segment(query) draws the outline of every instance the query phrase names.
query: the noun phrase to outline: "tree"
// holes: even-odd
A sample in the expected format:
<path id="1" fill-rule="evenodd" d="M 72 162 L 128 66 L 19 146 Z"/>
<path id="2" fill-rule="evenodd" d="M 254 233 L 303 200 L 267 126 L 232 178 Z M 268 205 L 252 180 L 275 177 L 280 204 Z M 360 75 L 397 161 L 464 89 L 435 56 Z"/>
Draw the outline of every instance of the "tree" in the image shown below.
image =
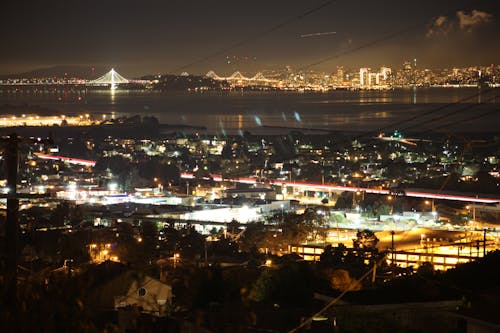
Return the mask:
<path id="1" fill-rule="evenodd" d="M 313 293 L 315 282 L 314 274 L 310 265 L 302 262 L 303 263 L 291 263 L 283 266 L 277 269 L 268 269 L 264 270 L 254 283 L 250 291 L 250 299 L 256 302 L 262 302 L 283 303 L 288 305 L 303 306 L 309 304 L 312 300 Z"/>
<path id="2" fill-rule="evenodd" d="M 123 157 L 118 155 L 113 155 L 115 156 L 103 157 L 98 159 L 95 167 L 96 171 L 104 171 L 109 169 L 113 176 L 117 177 L 119 184 L 123 187 L 125 187 L 127 179 L 130 173 L 131 169 L 131 163 L 129 159 Z"/>
<path id="3" fill-rule="evenodd" d="M 380 216 L 385 215 L 389 215 L 391 211 L 391 206 L 381 203 L 375 210 L 377 218 L 380 219 Z"/>
<path id="4" fill-rule="evenodd" d="M 238 254 L 238 249 L 239 251 L 238 244 L 234 241 L 233 241 L 229 238 L 222 238 L 217 241 L 210 242 L 209 252 L 213 255 L 216 256 L 234 256 Z"/>
<path id="5" fill-rule="evenodd" d="M 81 263 L 86 262 L 90 259 L 89 255 L 88 246 L 89 242 L 92 238 L 88 231 L 84 230 L 79 231 L 70 233 L 63 235 L 61 239 L 60 246 L 61 259 L 72 259 L 76 263 Z"/>
<path id="6" fill-rule="evenodd" d="M 219 265 L 214 265 L 207 268 L 200 272 L 201 274 L 201 281 L 199 281 L 200 285 L 197 289 L 198 292 L 195 296 L 194 305 L 198 307 L 205 307 L 209 304 L 215 302 L 220 303 L 224 301 L 225 294 L 224 281 L 221 269 Z"/>
<path id="7" fill-rule="evenodd" d="M 49 221 L 50 219 L 50 224 L 53 226 L 61 226 L 65 225 L 69 218 L 69 206 L 68 202 L 64 201 L 58 205 L 51 215 Z"/>
<path id="8" fill-rule="evenodd" d="M 73 206 L 70 210 L 70 222 L 72 226 L 76 226 L 83 222 L 83 214 L 82 210 L 80 206 Z"/>
<path id="9" fill-rule="evenodd" d="M 359 231 L 358 231 L 356 235 L 356 239 L 353 240 L 353 244 L 354 248 L 369 249 L 376 249 L 376 247 L 379 241 L 374 232 L 370 230 L 366 229 L 365 230 Z"/>
<path id="10" fill-rule="evenodd" d="M 144 255 L 144 259 L 148 262 L 155 257 L 158 239 L 158 231 L 157 227 L 155 223 L 150 221 L 143 221 L 141 224 L 141 229 L 140 231 L 142 240 L 141 245 L 141 249 Z"/>
<path id="11" fill-rule="evenodd" d="M 186 226 L 180 230 L 179 248 L 178 249 L 180 253 L 182 260 L 199 260 L 204 249 L 205 241 L 205 237 L 203 236 L 195 230 L 194 226 Z"/>
<path id="12" fill-rule="evenodd" d="M 321 182 L 322 178 L 323 168 L 321 164 L 317 163 L 308 163 L 301 168 L 301 173 L 302 179 L 309 181 Z"/>
<path id="13" fill-rule="evenodd" d="M 135 237 L 135 233 L 134 229 L 130 223 L 122 222 L 117 224 L 117 244 L 115 250 L 117 255 L 122 262 L 134 263 L 138 263 L 140 260 L 138 245 L 138 243 Z"/>
<path id="14" fill-rule="evenodd" d="M 335 202 L 335 204 L 334 208 L 337 209 L 341 210 L 346 209 L 351 209 L 352 207 L 353 195 L 355 195 L 351 192 L 342 192 Z"/>
<path id="15" fill-rule="evenodd" d="M 175 164 L 168 160 L 164 159 L 155 158 L 139 165 L 139 174 L 142 178 L 146 179 L 152 183 L 154 178 L 157 178 L 162 184 L 166 184 L 170 183 L 174 184 L 178 184 L 180 179 L 180 170 Z"/>
<path id="16" fill-rule="evenodd" d="M 284 217 L 283 222 L 279 226 L 281 230 L 280 237 L 280 241 L 282 249 L 290 244 L 299 244 L 305 241 L 310 233 L 313 231 L 313 227 L 312 222 L 308 218 L 304 218 L 305 213 L 302 215 L 292 214 L 288 214 Z"/>
<path id="17" fill-rule="evenodd" d="M 240 232 L 239 227 L 240 227 L 240 223 L 237 221 L 238 220 L 232 219 L 228 225 L 227 223 L 227 231 L 233 235 L 235 235 L 239 233 Z"/>
<path id="18" fill-rule="evenodd" d="M 133 192 L 135 188 L 146 187 L 151 185 L 151 181 L 143 178 L 140 175 L 138 166 L 133 166 L 130 170 L 127 175 L 124 182 L 124 190 L 128 192 Z"/>
<path id="19" fill-rule="evenodd" d="M 373 263 L 380 259 L 377 250 L 369 251 L 362 249 L 348 249 L 343 244 L 339 244 L 337 247 L 329 246 L 325 247 L 324 251 L 320 258 L 319 266 L 330 283 L 332 282 L 332 278 L 336 270 L 347 270 L 351 276 L 359 277 L 366 272 L 366 270 L 372 267 Z"/>
<path id="20" fill-rule="evenodd" d="M 320 257 L 320 262 L 321 266 L 326 267 L 341 267 L 344 263 L 345 255 L 347 249 L 344 244 L 338 244 L 337 248 L 331 245 L 327 245 L 324 250 Z"/>
<path id="21" fill-rule="evenodd" d="M 417 270 L 417 274 L 418 274 L 425 277 L 431 277 L 433 276 L 435 271 L 432 263 L 425 261 L 427 262 L 424 262 L 419 266 Z"/>
<path id="22" fill-rule="evenodd" d="M 330 280 L 332 288 L 342 292 L 345 291 L 356 291 L 361 290 L 362 286 L 359 281 L 351 277 L 349 271 L 342 269 L 333 270 Z"/>
<path id="23" fill-rule="evenodd" d="M 265 245 L 266 231 L 266 227 L 263 223 L 257 222 L 255 223 L 250 223 L 246 225 L 245 231 L 240 238 L 240 246 L 241 250 L 247 252 L 251 252 L 256 249 L 257 250 Z"/>
<path id="24" fill-rule="evenodd" d="M 307 208 L 304 212 L 301 217 L 302 218 L 302 222 L 307 229 L 310 235 L 312 235 L 313 239 L 316 241 L 318 237 L 324 239 L 326 236 L 327 218 L 326 220 L 325 215 L 328 214 L 325 210 L 319 212 L 312 208 Z"/>

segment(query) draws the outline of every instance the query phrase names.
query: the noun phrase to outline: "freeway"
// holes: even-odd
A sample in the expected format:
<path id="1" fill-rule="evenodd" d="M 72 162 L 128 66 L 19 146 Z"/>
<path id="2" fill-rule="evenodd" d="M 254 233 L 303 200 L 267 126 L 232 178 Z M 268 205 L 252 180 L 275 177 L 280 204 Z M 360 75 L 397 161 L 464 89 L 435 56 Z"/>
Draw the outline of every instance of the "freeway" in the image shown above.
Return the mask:
<path id="1" fill-rule="evenodd" d="M 307 183 L 308 182 L 278 180 L 274 179 L 269 179 L 264 182 L 256 178 L 244 177 L 233 179 L 223 179 L 222 175 L 218 174 L 211 174 L 211 180 L 219 182 L 224 181 L 254 185 L 257 184 L 267 184 L 279 186 L 292 187 L 305 190 L 335 192 L 341 191 L 354 192 L 361 192 L 385 195 L 395 194 L 392 190 L 386 189 L 346 186 L 331 184 Z M 398 191 L 395 195 L 404 195 L 410 197 L 445 200 L 470 202 L 475 203 L 495 204 L 500 202 L 500 197 L 477 195 L 473 196 L 459 193 L 444 193 L 432 190 L 410 189 L 406 189 L 403 191 Z M 188 173 L 182 173 L 180 178 L 189 179 L 195 179 L 194 174 Z"/>
<path id="2" fill-rule="evenodd" d="M 94 167 L 96 163 L 96 161 L 81 159 L 69 157 L 53 155 L 41 153 L 34 153 L 34 155 L 41 159 L 52 160 L 60 161 L 65 162 L 72 164 L 87 166 Z"/>

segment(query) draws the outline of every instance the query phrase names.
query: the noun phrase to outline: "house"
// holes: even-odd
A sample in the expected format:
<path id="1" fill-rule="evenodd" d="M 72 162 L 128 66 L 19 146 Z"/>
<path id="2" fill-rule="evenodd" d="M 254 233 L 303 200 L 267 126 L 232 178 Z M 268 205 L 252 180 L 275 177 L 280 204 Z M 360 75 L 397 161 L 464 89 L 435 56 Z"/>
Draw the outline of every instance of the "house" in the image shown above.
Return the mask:
<path id="1" fill-rule="evenodd" d="M 131 269 L 124 265 L 116 262 L 107 261 L 91 268 L 84 275 L 88 282 L 87 285 L 89 289 L 88 298 L 88 304 L 97 311 L 115 310 L 127 307 L 136 307 L 142 312 L 157 316 L 163 316 L 167 308 L 173 301 L 172 287 L 154 278 Z"/>
<path id="2" fill-rule="evenodd" d="M 149 276 L 145 275 L 140 278 L 132 275 L 134 273 L 130 272 L 120 277 L 129 287 L 127 291 L 124 295 L 114 295 L 114 308 L 116 309 L 131 306 L 139 307 L 144 312 L 159 316 L 164 314 L 166 309 L 172 303 L 172 290 L 171 286 Z"/>

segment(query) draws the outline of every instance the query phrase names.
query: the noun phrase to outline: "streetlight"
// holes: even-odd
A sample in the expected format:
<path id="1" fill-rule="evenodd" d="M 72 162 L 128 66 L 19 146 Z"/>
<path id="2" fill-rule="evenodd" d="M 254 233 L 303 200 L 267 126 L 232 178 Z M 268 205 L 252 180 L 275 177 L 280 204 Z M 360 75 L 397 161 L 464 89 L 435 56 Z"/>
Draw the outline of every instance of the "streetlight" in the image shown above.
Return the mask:
<path id="1" fill-rule="evenodd" d="M 280 204 L 281 210 L 281 222 L 283 225 L 284 219 L 284 204 L 282 203 Z"/>
<path id="2" fill-rule="evenodd" d="M 173 265 L 175 270 L 177 262 L 179 260 L 180 256 L 180 254 L 178 253 L 174 253 L 173 258 Z"/>

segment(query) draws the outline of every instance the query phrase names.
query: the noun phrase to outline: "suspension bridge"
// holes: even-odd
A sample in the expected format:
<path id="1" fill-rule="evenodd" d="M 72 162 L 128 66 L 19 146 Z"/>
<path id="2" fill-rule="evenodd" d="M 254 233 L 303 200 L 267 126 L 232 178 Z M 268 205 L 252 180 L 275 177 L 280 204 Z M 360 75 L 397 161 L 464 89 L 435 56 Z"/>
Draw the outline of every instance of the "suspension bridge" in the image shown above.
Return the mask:
<path id="1" fill-rule="evenodd" d="M 255 75 L 250 77 L 244 76 L 241 72 L 237 71 L 230 75 L 226 77 L 220 76 L 211 69 L 205 76 L 215 80 L 222 81 L 227 81 L 234 84 L 275 84 L 279 82 L 279 80 L 266 78 L 261 72 L 256 73 Z"/>
<path id="2" fill-rule="evenodd" d="M 112 68 L 110 71 L 99 77 L 97 79 L 89 80 L 73 78 L 60 78 L 56 79 L 52 78 L 28 79 L 12 79 L 0 81 L 0 85 L 7 86 L 61 86 L 65 85 L 82 86 L 97 86 L 108 87 L 112 90 L 117 89 L 120 85 L 127 84 L 132 84 L 145 85 L 151 82 L 147 80 L 139 80 L 127 79 Z"/>
<path id="3" fill-rule="evenodd" d="M 130 81 L 121 75 L 112 68 L 111 70 L 100 77 L 94 80 L 88 81 L 86 85 L 105 86 L 109 85 L 111 90 L 115 90 L 118 86 L 120 84 L 125 84 L 130 83 Z"/>

